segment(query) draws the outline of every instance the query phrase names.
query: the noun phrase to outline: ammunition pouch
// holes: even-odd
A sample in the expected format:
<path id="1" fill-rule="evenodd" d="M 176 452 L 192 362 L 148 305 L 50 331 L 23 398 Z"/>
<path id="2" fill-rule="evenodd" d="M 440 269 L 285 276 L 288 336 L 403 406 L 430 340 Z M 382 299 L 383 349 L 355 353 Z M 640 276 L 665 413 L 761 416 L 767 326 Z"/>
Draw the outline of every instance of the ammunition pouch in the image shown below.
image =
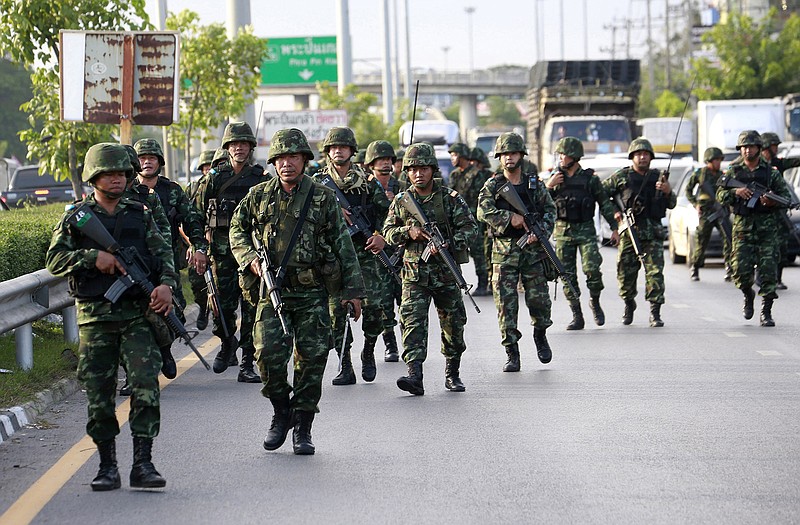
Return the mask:
<path id="1" fill-rule="evenodd" d="M 329 295 L 333 296 L 339 293 L 342 289 L 342 276 L 341 267 L 338 259 L 334 259 L 331 261 L 327 261 L 321 266 L 320 271 L 323 283 Z"/>
<path id="2" fill-rule="evenodd" d="M 177 337 L 175 335 L 168 326 L 164 317 L 156 313 L 148 307 L 144 317 L 151 325 L 156 343 L 159 348 L 167 347 L 171 345 Z"/>
<path id="3" fill-rule="evenodd" d="M 469 262 L 469 253 L 466 247 L 462 249 L 453 249 L 452 254 L 455 261 L 459 264 L 465 264 Z"/>
<path id="4" fill-rule="evenodd" d="M 233 214 L 237 204 L 235 201 L 224 199 L 220 200 L 216 199 L 209 199 L 209 203 L 207 211 L 206 211 L 208 227 L 212 229 L 221 228 L 229 228 Z"/>
<path id="5" fill-rule="evenodd" d="M 559 277 L 558 272 L 556 267 L 548 257 L 544 257 L 541 261 L 542 266 L 543 274 L 547 281 L 557 281 Z"/>

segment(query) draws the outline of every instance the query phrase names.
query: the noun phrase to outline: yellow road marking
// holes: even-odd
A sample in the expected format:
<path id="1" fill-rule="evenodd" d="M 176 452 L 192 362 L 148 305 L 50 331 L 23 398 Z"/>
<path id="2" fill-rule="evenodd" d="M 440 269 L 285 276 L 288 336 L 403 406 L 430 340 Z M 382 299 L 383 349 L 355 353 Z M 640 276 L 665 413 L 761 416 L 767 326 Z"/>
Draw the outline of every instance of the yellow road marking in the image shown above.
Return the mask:
<path id="1" fill-rule="evenodd" d="M 25 491 L 0 517 L 0 525 L 29 525 L 41 510 L 61 489 L 66 483 L 92 456 L 97 449 L 90 436 L 85 436 L 68 451 L 48 470 Z M 195 354 L 191 352 L 178 362 L 178 372 L 176 379 L 192 366 L 199 364 L 199 360 Z M 117 407 L 116 415 L 121 429 L 128 421 L 130 406 L 130 397 Z M 218 339 L 213 336 L 197 350 L 207 359 L 212 350 L 218 346 Z M 172 381 L 160 376 L 159 383 L 162 390 Z"/>

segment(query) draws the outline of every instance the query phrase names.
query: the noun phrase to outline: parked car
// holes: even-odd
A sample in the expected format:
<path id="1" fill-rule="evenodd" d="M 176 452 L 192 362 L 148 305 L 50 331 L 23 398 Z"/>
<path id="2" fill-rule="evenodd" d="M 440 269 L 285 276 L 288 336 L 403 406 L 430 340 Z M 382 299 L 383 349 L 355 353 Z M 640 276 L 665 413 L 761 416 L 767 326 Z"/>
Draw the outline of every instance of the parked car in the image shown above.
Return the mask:
<path id="1" fill-rule="evenodd" d="M 27 204 L 40 205 L 58 202 L 73 202 L 76 198 L 70 180 L 56 181 L 53 175 L 46 173 L 40 173 L 39 167 L 35 165 L 17 167 L 13 174 L 7 190 L 0 192 L 0 198 L 9 208 L 21 207 Z M 84 195 L 91 190 L 84 186 Z"/>

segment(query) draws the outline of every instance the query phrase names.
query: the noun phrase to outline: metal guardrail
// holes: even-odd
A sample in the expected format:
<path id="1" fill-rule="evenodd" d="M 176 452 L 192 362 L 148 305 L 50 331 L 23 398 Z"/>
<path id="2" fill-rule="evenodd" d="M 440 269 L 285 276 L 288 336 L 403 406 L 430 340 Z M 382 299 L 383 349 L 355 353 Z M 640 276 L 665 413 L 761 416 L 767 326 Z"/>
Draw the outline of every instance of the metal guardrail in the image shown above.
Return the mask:
<path id="1" fill-rule="evenodd" d="M 64 339 L 68 342 L 78 342 L 77 314 L 73 298 L 69 295 L 66 278 L 53 276 L 48 270 L 41 270 L 6 281 L 0 282 L 0 335 L 14 329 L 16 338 L 16 362 L 24 371 L 33 367 L 33 335 L 31 323 L 48 315 L 60 311 L 63 317 Z"/>

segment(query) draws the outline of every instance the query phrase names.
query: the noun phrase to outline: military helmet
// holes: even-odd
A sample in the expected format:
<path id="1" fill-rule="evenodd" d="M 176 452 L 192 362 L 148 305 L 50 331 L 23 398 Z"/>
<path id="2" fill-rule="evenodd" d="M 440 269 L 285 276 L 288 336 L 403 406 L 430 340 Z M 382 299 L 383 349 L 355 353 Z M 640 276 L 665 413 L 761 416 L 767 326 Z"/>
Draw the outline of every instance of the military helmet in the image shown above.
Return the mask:
<path id="1" fill-rule="evenodd" d="M 448 149 L 448 153 L 455 153 L 460 156 L 467 158 L 469 158 L 470 151 L 467 145 L 461 142 L 454 142 Z"/>
<path id="2" fill-rule="evenodd" d="M 394 149 L 388 141 L 382 140 L 378 140 L 370 143 L 366 149 L 365 164 L 370 165 L 376 160 L 380 158 L 391 158 L 392 163 L 396 162 L 397 158 Z"/>
<path id="3" fill-rule="evenodd" d="M 402 160 L 404 157 L 405 153 L 405 149 L 401 149 L 403 148 L 396 150 L 395 155 L 396 153 L 396 159 L 402 161 Z"/>
<path id="4" fill-rule="evenodd" d="M 365 161 L 366 153 L 366 149 L 359 149 L 356 153 L 356 154 L 353 160 L 356 163 L 363 164 Z"/>
<path id="5" fill-rule="evenodd" d="M 257 145 L 257 141 L 250 125 L 245 122 L 230 122 L 226 127 L 223 134 L 221 148 L 226 149 L 231 142 L 242 141 L 250 143 L 254 149 Z"/>
<path id="6" fill-rule="evenodd" d="M 439 170 L 438 161 L 436 157 L 434 147 L 427 143 L 416 143 L 409 146 L 406 150 L 403 159 L 403 169 L 412 166 L 431 166 L 435 172 Z"/>
<path id="7" fill-rule="evenodd" d="M 307 160 L 314 160 L 314 155 L 308 143 L 307 139 L 301 130 L 294 128 L 289 128 L 276 131 L 272 138 L 268 156 L 268 162 L 274 164 L 274 159 L 279 156 L 288 154 L 303 153 Z"/>
<path id="8" fill-rule="evenodd" d="M 152 155 L 157 157 L 162 168 L 165 164 L 162 147 L 157 140 L 150 138 L 146 138 L 138 140 L 133 146 L 137 155 L 137 156 Z"/>
<path id="9" fill-rule="evenodd" d="M 753 145 L 763 148 L 763 142 L 761 137 L 757 131 L 753 130 L 745 130 L 739 134 L 736 146 L 737 150 L 744 146 Z"/>
<path id="10" fill-rule="evenodd" d="M 560 139 L 557 145 L 555 152 L 570 157 L 576 161 L 580 160 L 584 154 L 584 149 L 581 141 L 577 137 L 568 136 Z"/>
<path id="11" fill-rule="evenodd" d="M 655 157 L 655 153 L 652 145 L 650 141 L 643 137 L 638 137 L 633 140 L 630 144 L 628 150 L 628 158 L 632 159 L 635 152 L 641 151 L 646 151 L 650 153 L 651 157 Z"/>
<path id="12" fill-rule="evenodd" d="M 777 145 L 781 144 L 781 140 L 777 134 L 773 132 L 765 132 L 760 135 L 763 143 L 763 147 L 769 147 L 773 145 Z"/>
<path id="13" fill-rule="evenodd" d="M 129 155 L 129 159 L 133 170 L 134 175 L 141 172 L 141 165 L 136 151 L 133 146 L 125 144 L 127 145 L 123 145 Z"/>
<path id="14" fill-rule="evenodd" d="M 354 133 L 349 127 L 333 127 L 328 132 L 322 144 L 322 151 L 327 154 L 330 147 L 336 145 L 349 146 L 354 154 L 358 151 L 358 147 Z"/>
<path id="15" fill-rule="evenodd" d="M 483 166 L 488 167 L 492 164 L 491 163 L 488 157 L 481 147 L 475 147 L 470 150 L 470 154 L 469 159 L 474 160 L 482 164 Z"/>
<path id="16" fill-rule="evenodd" d="M 201 170 L 204 165 L 210 165 L 214 158 L 215 150 L 206 150 L 202 151 L 198 161 L 197 170 Z"/>
<path id="17" fill-rule="evenodd" d="M 219 148 L 215 150 L 211 163 L 211 167 L 214 168 L 220 164 L 229 160 L 229 155 L 227 149 Z"/>
<path id="18" fill-rule="evenodd" d="M 104 173 L 121 171 L 126 173 L 126 178 L 131 178 L 133 174 L 133 169 L 128 152 L 123 145 L 116 143 L 99 143 L 90 147 L 85 156 L 82 177 L 83 182 L 90 183 L 97 176 Z"/>
<path id="19" fill-rule="evenodd" d="M 495 158 L 499 158 L 502 153 L 507 153 L 520 152 L 524 155 L 528 155 L 526 150 L 523 138 L 518 134 L 513 132 L 505 132 L 497 138 L 495 146 Z"/>
<path id="20" fill-rule="evenodd" d="M 724 159 L 724 155 L 721 149 L 714 147 L 710 147 L 705 150 L 703 157 L 704 162 L 710 162 L 715 159 Z"/>

